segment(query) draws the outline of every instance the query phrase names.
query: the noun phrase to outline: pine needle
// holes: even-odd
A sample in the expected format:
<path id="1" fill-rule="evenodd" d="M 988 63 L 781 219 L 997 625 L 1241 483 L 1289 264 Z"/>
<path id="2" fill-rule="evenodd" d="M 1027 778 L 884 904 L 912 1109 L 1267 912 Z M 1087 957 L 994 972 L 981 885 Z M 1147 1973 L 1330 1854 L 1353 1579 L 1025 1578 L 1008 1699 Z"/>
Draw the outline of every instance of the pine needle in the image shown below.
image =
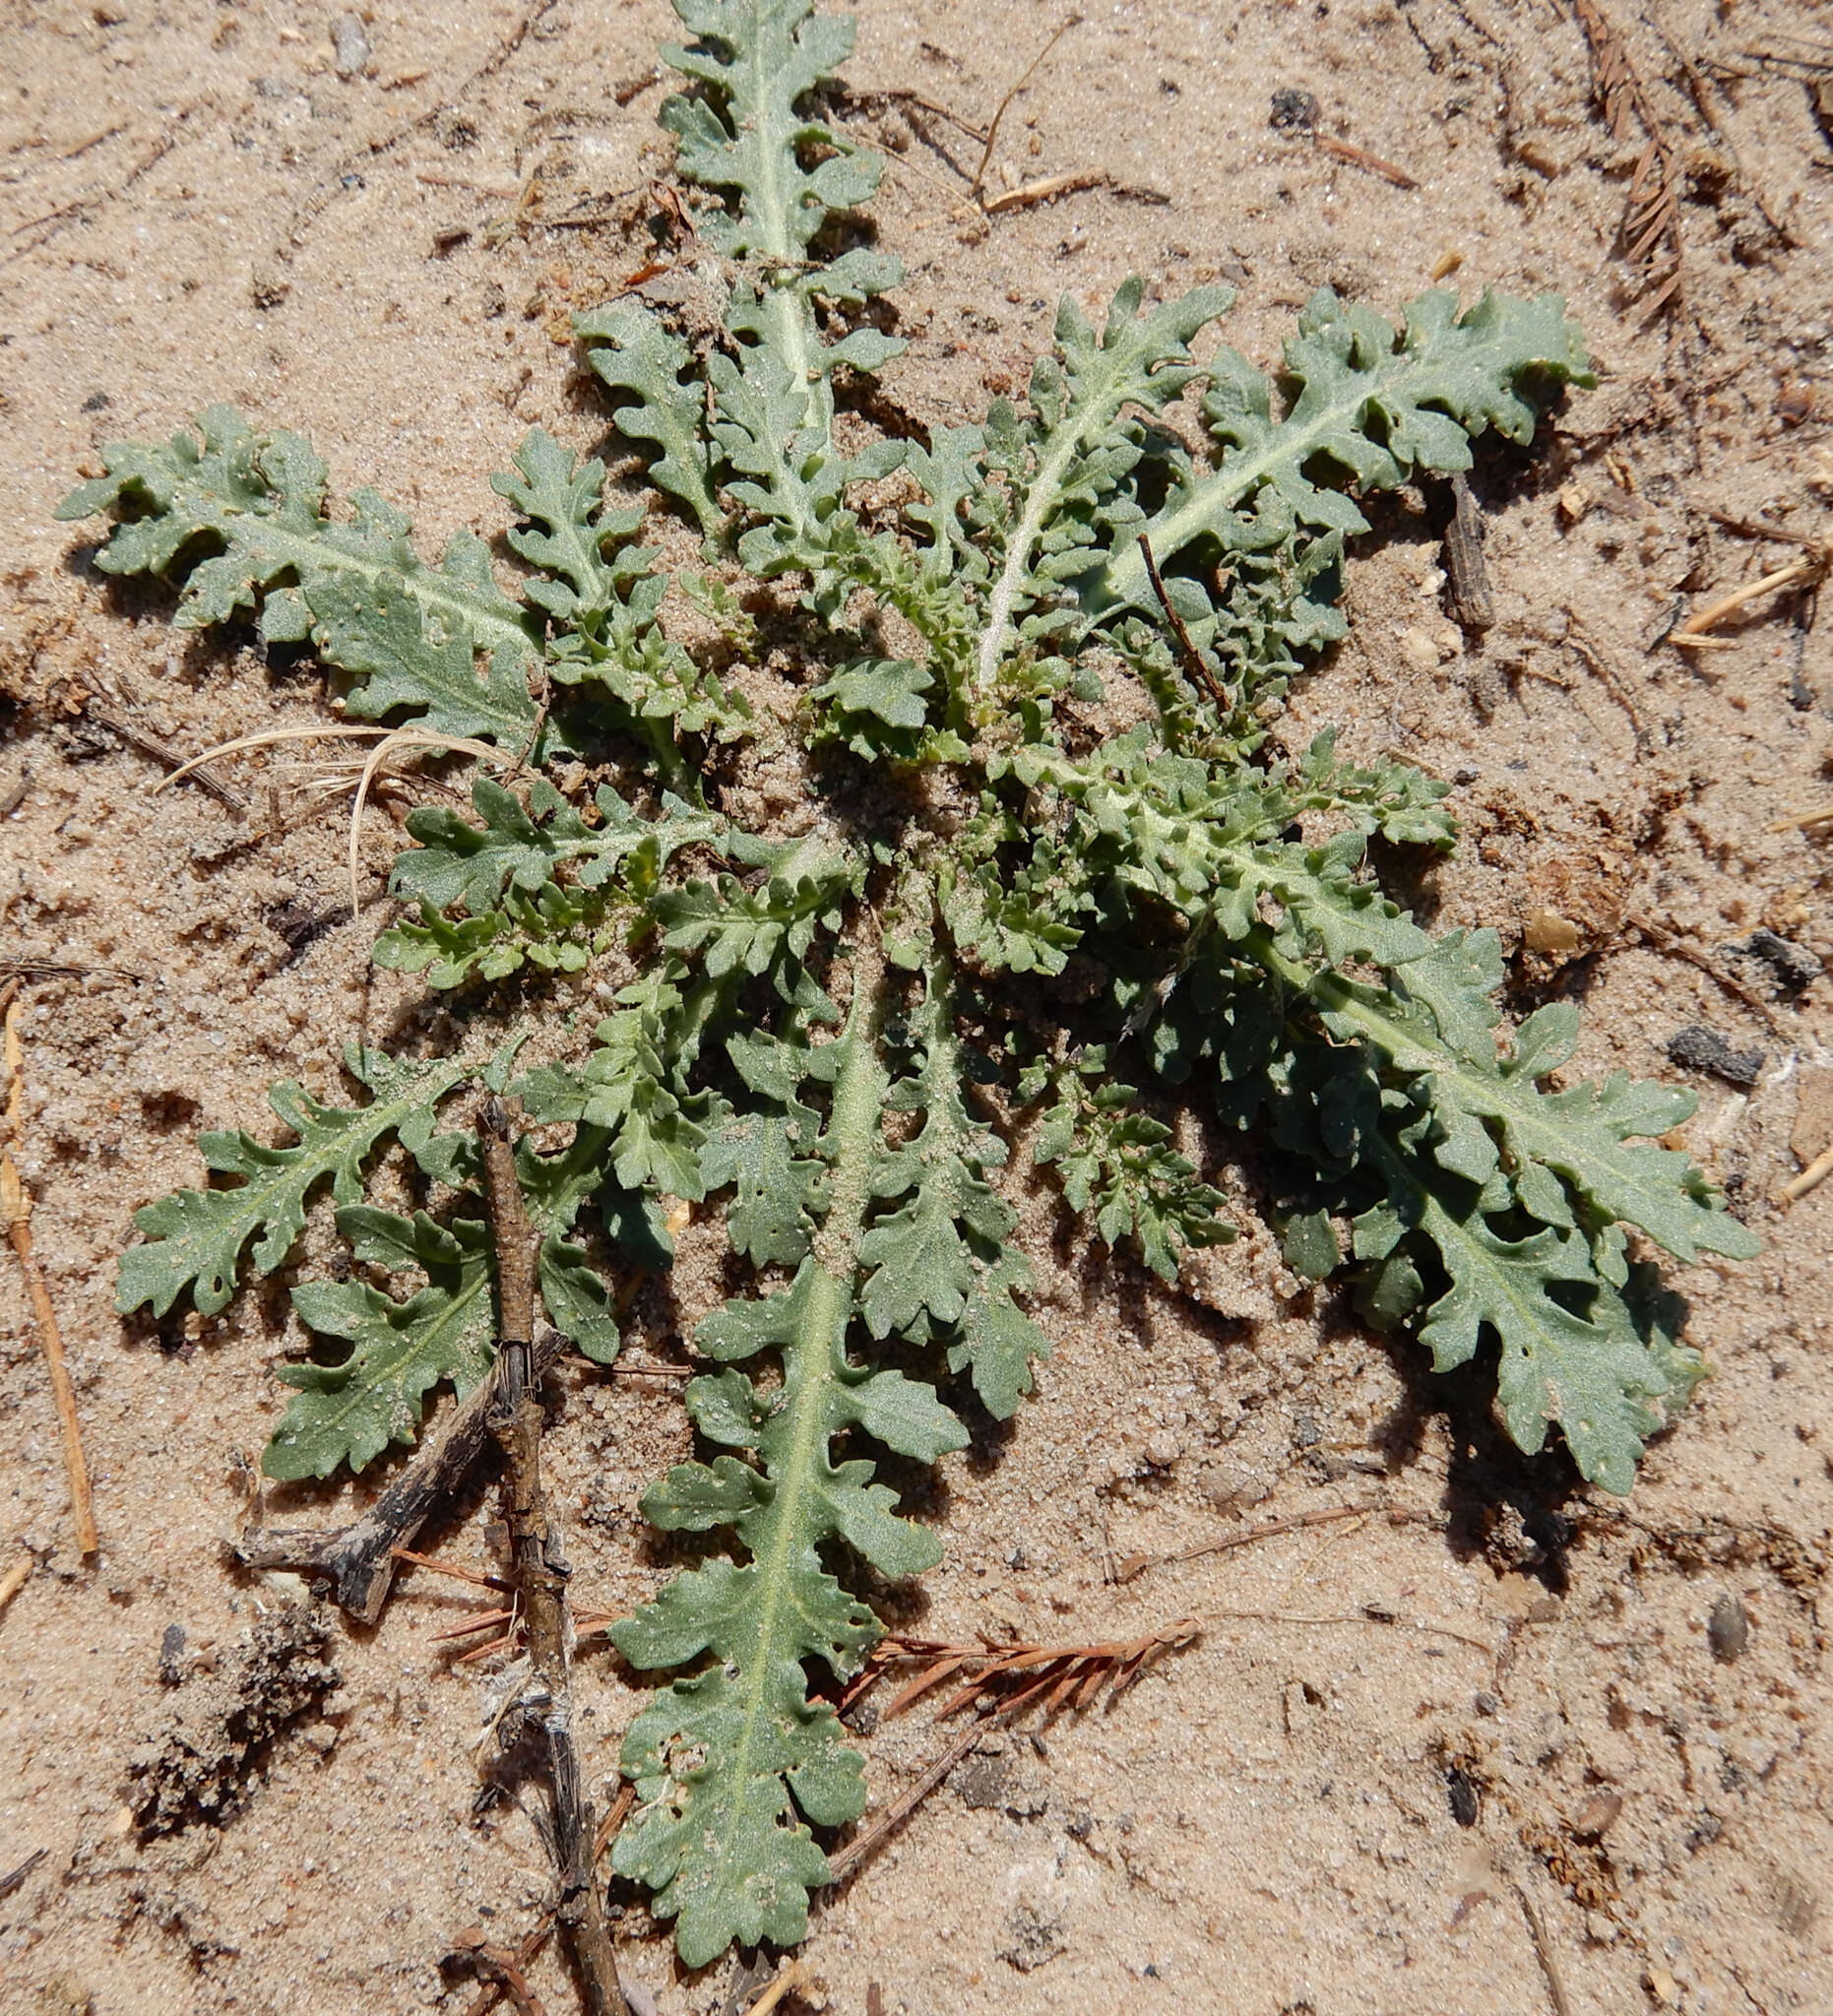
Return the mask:
<path id="1" fill-rule="evenodd" d="M 1573 0 L 1574 11 L 1591 53 L 1594 89 L 1614 140 L 1626 146 L 1641 132 L 1645 143 L 1634 163 L 1621 228 L 1626 263 L 1644 272 L 1644 288 L 1653 289 L 1645 310 L 1649 319 L 1681 301 L 1684 252 L 1678 204 L 1682 177 L 1678 149 L 1656 111 L 1620 32 L 1594 0 Z"/>

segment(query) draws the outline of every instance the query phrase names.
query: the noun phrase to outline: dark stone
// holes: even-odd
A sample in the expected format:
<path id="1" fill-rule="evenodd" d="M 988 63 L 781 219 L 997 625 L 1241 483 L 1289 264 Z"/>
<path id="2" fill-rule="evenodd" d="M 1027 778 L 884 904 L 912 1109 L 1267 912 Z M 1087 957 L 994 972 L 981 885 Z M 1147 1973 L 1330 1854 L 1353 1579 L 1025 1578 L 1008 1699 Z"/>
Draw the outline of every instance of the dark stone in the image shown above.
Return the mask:
<path id="1" fill-rule="evenodd" d="M 1724 949 L 1733 954 L 1756 960 L 1769 969 L 1780 991 L 1790 994 L 1801 993 L 1825 972 L 1822 962 L 1808 950 L 1767 929 L 1758 929 L 1746 940 L 1729 942 Z"/>
<path id="2" fill-rule="evenodd" d="M 1462 1767 L 1453 1766 L 1445 1772 L 1448 1801 L 1453 1820 L 1462 1828 L 1473 1828 L 1480 1818 L 1481 1798 L 1477 1784 Z"/>
<path id="3" fill-rule="evenodd" d="M 1754 1086 L 1766 1059 L 1765 1052 L 1734 1050 L 1721 1034 L 1698 1025 L 1688 1025 L 1678 1030 L 1670 1038 L 1667 1048 L 1670 1059 L 1682 1068 L 1716 1075 L 1727 1082 L 1742 1087 Z"/>
<path id="4" fill-rule="evenodd" d="M 1316 96 L 1308 91 L 1296 88 L 1284 88 L 1272 93 L 1269 125 L 1275 131 L 1310 132 L 1315 129 L 1321 116 L 1321 106 Z"/>
<path id="5" fill-rule="evenodd" d="M 1010 1766 L 1002 1755 L 973 1755 L 951 1775 L 951 1784 L 970 1810 L 986 1810 L 1002 1807 L 1005 1803 L 1011 1777 Z"/>

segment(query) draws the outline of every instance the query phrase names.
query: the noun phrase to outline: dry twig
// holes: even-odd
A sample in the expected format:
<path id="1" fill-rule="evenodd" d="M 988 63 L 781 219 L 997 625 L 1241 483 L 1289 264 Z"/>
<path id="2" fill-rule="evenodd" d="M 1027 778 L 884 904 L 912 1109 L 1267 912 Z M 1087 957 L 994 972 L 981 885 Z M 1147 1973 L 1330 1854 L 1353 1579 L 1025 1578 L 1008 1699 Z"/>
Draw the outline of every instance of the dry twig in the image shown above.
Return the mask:
<path id="1" fill-rule="evenodd" d="M 790 1957 L 783 1962 L 775 1978 L 745 2012 L 745 2016 L 769 2016 L 789 1994 L 813 1984 L 813 1975 L 802 1961 Z"/>
<path id="2" fill-rule="evenodd" d="M 892 1702 L 886 1713 L 894 1714 L 970 1662 L 986 1663 L 978 1679 L 938 1712 L 938 1720 L 1008 1674 L 1023 1673 L 1025 1682 L 992 1712 L 978 1717 L 922 1773 L 916 1782 L 870 1826 L 830 1858 L 830 1884 L 838 1885 L 936 1789 L 990 1726 L 1012 1720 L 1048 1690 L 1047 1712 L 1066 1704 L 1076 1713 L 1087 1707 L 1106 1684 L 1115 1700 L 1158 1653 L 1187 1643 L 1201 1629 L 1194 1618 L 1131 1641 L 1074 1647 L 1015 1647 L 954 1646 L 935 1641 L 888 1638 L 874 1650 L 866 1670 L 848 1691 L 847 1700 L 855 1698 L 895 1664 L 913 1660 L 927 1663 L 929 1670 Z"/>
<path id="3" fill-rule="evenodd" d="M 1073 13 L 1061 23 L 1019 79 L 1002 98 L 988 127 L 981 156 L 967 193 L 971 202 L 979 202 L 986 170 L 990 162 L 1001 121 L 1010 105 L 1025 89 L 1050 52 L 1068 32 L 1080 24 L 1082 17 Z"/>
<path id="4" fill-rule="evenodd" d="M 1825 827 L 1833 824 L 1833 802 L 1789 816 L 1771 823 L 1767 830 L 1777 833 Z"/>
<path id="5" fill-rule="evenodd" d="M 1194 689 L 1205 691 L 1225 716 L 1232 710 L 1233 700 L 1204 660 L 1185 623 L 1169 597 L 1147 535 L 1142 532 L 1138 540 L 1150 584 L 1175 639 L 1186 676 Z"/>
<path id="6" fill-rule="evenodd" d="M 1027 183 L 981 203 L 981 211 L 989 217 L 1029 207 L 1085 189 L 1108 186 L 1111 178 L 1104 170 L 1082 170 L 1056 174 Z"/>
<path id="7" fill-rule="evenodd" d="M 1726 594 L 1691 616 L 1669 636 L 1675 647 L 1691 650 L 1732 649 L 1732 640 L 1714 638 L 1707 634 L 1738 611 L 1770 593 L 1793 589 L 1809 594 L 1817 590 L 1833 568 L 1833 547 L 1804 540 L 1802 557 Z"/>
<path id="8" fill-rule="evenodd" d="M 1571 2004 L 1558 1970 L 1545 1925 L 1525 1887 L 1517 1882 L 1516 1893 L 1530 1931 L 1555 2016 L 1572 2016 Z"/>
<path id="9" fill-rule="evenodd" d="M 1782 1201 L 1790 1205 L 1808 1194 L 1833 1173 L 1833 1145 L 1829 1145 L 1795 1177 L 1783 1186 L 1779 1194 Z"/>
<path id="10" fill-rule="evenodd" d="M 595 1867 L 632 1808 L 636 1796 L 633 1786 L 623 1785 L 594 1837 L 593 1858 Z M 526 1969 L 551 1936 L 556 1922 L 553 1913 L 544 1914 L 523 1941 L 515 1956 L 518 1967 Z M 506 1984 L 493 1975 L 471 2005 L 465 2016 L 488 2016 L 507 1992 Z M 619 1971 L 619 1983 L 634 2016 L 645 2016 L 640 1989 L 625 1981 Z"/>
<path id="11" fill-rule="evenodd" d="M 1689 963 L 1745 1005 L 1765 1026 L 1773 1036 L 1782 1039 L 1784 1032 L 1766 1003 L 1743 983 L 1722 971 L 1704 954 L 1665 927 L 1641 916 L 1628 916 L 1623 921 L 1627 927 L 1635 930 L 1657 948 Z"/>
<path id="12" fill-rule="evenodd" d="M 1422 186 L 1419 180 L 1405 168 L 1354 144 L 1314 130 L 1311 137 L 1319 150 L 1344 162 L 1360 167 L 1403 189 L 1416 190 Z"/>
<path id="13" fill-rule="evenodd" d="M 95 979 L 117 982 L 140 982 L 149 976 L 139 973 L 104 967 L 87 967 L 57 962 L 31 960 L 0 960 L 0 979 L 15 980 L 22 978 Z"/>
<path id="14" fill-rule="evenodd" d="M 4 1004 L 4 1069 L 6 1080 L 4 1123 L 0 1128 L 0 1217 L 21 1266 L 50 1379 L 58 1418 L 80 1554 L 86 1558 L 97 1552 L 98 1543 L 74 1393 L 65 1360 L 62 1340 L 42 1273 L 33 1252 L 31 1231 L 32 1200 L 18 1174 L 11 1150 L 21 1131 L 23 1110 L 23 1050 L 18 1032 L 20 1009 L 15 982 L 9 982 L 0 997 Z"/>
<path id="15" fill-rule="evenodd" d="M 350 724 L 281 728 L 242 736 L 218 745 L 172 770 L 155 788 L 160 790 L 194 773 L 219 756 L 292 740 L 360 737 L 377 738 L 365 757 L 357 784 L 348 839 L 348 861 L 352 918 L 360 914 L 359 850 L 361 815 L 377 775 L 386 760 L 400 750 L 412 749 L 462 753 L 500 764 L 507 760 L 502 751 L 473 738 L 435 734 L 411 724 L 396 728 L 361 726 Z"/>
<path id="16" fill-rule="evenodd" d="M 1458 623 L 1467 633 L 1482 634 L 1494 626 L 1494 604 L 1483 549 L 1484 519 L 1464 473 L 1455 472 L 1448 479 L 1450 507 L 1441 540 L 1452 612 Z"/>
<path id="17" fill-rule="evenodd" d="M 457 1938 L 455 1958 L 459 1956 L 502 1997 L 507 1997 L 519 2016 L 545 2016 L 544 2006 L 526 1979 L 524 1969 L 545 1940 L 546 1930 L 542 1928 L 538 1940 L 533 1933 L 517 1952 L 489 1945 L 481 1928 L 476 1926 Z"/>
<path id="18" fill-rule="evenodd" d="M 943 1782 L 957 1763 L 976 1745 L 988 1724 L 1002 1718 L 1005 1711 L 978 1719 L 938 1757 L 927 1766 L 916 1783 L 898 1799 L 873 1825 L 829 1858 L 830 1885 L 842 1884 L 878 1845 L 886 1838 Z"/>
<path id="19" fill-rule="evenodd" d="M 173 746 L 110 705 L 93 677 L 85 677 L 84 715 L 136 750 L 170 769 L 184 762 Z M 201 758 L 183 767 L 198 785 L 235 816 L 246 818 L 249 809 L 247 799 L 229 786 Z"/>
<path id="20" fill-rule="evenodd" d="M 0 1876 L 0 1900 L 10 1897 L 19 1889 L 32 1872 L 48 1856 L 49 1851 L 41 1847 L 32 1852 L 21 1862 Z"/>
<path id="21" fill-rule="evenodd" d="M 399 1557 L 397 1549 L 405 1547 L 462 1480 L 490 1435 L 489 1418 L 502 1387 L 504 1367 L 500 1354 L 490 1371 L 453 1411 L 437 1432 L 429 1436 L 411 1462 L 366 1512 L 346 1527 L 326 1531 L 255 1528 L 243 1535 L 234 1551 L 244 1565 L 329 1578 L 338 1605 L 364 1623 L 375 1623 L 387 1599 Z M 569 1343 L 559 1332 L 545 1331 L 536 1347 L 536 1378 L 557 1360 Z"/>
<path id="22" fill-rule="evenodd" d="M 504 1368 L 490 1421 L 505 1461 L 504 1508 L 519 1603 L 526 1621 L 530 1672 L 515 1704 L 546 1739 L 560 1893 L 555 1915 L 584 1978 L 591 2016 L 628 2016 L 594 1868 L 594 1821 L 574 1735 L 569 1680 L 572 1629 L 565 1597 L 569 1570 L 540 1478 L 540 1451 L 544 1417 L 539 1399 L 534 1338 L 536 1243 L 523 1202 L 507 1112 L 494 1099 L 485 1107 L 481 1133 L 489 1221 L 496 1261 L 500 1333 L 496 1360 Z"/>
<path id="23" fill-rule="evenodd" d="M 1041 1698 L 1047 1714 L 1063 1707 L 1082 1713 L 1106 1689 L 1111 1706 L 1159 1655 L 1188 1643 L 1202 1629 L 1198 1619 L 1187 1617 L 1134 1639 L 1067 1646 L 1021 1644 L 1014 1646 L 961 1645 L 898 1637 L 886 1638 L 870 1656 L 866 1674 L 849 1693 L 855 1693 L 889 1666 L 916 1661 L 925 1669 L 885 1707 L 882 1720 L 892 1719 L 933 1687 L 968 1669 L 979 1670 L 935 1712 L 938 1722 L 963 1708 L 990 1687 L 1004 1691 L 1006 1682 L 1019 1682 L 1001 1705 L 1000 1713 L 1011 1717 Z"/>
<path id="24" fill-rule="evenodd" d="M 1123 1584 L 1140 1574 L 1159 1567 L 1228 1551 L 1275 1538 L 1354 1518 L 1384 1517 L 1391 1526 L 1433 1523 L 1431 1514 L 1371 1504 L 1337 1506 L 1276 1519 L 1165 1555 L 1135 1554 L 1120 1560 L 1112 1579 Z"/>
<path id="25" fill-rule="evenodd" d="M 31 1575 L 32 1563 L 28 1555 L 16 1562 L 0 1580 L 0 1614 L 4 1612 Z"/>

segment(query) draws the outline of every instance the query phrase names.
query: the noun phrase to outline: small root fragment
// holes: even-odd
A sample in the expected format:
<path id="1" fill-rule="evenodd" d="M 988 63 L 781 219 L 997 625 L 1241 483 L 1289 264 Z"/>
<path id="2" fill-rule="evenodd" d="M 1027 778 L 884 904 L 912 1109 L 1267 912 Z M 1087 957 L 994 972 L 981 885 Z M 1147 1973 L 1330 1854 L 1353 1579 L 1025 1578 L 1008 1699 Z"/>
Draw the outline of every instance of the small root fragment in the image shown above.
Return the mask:
<path id="1" fill-rule="evenodd" d="M 745 2016 L 769 2016 L 790 1993 L 812 1984 L 813 1974 L 801 1960 L 790 1958 L 784 1961 L 777 1975 L 745 2012 Z"/>
<path id="2" fill-rule="evenodd" d="M 1833 1172 L 1833 1145 L 1828 1145 L 1804 1169 L 1783 1186 L 1779 1194 L 1780 1200 L 1786 1204 L 1793 1204 L 1813 1191 Z"/>
<path id="3" fill-rule="evenodd" d="M 1710 637 L 1708 633 L 1741 609 L 1769 594 L 1794 589 L 1808 592 L 1818 588 L 1833 568 L 1833 548 L 1809 545 L 1802 557 L 1724 596 L 1692 615 L 1670 635 L 1669 641 L 1678 649 L 1725 649 L 1731 641 Z"/>

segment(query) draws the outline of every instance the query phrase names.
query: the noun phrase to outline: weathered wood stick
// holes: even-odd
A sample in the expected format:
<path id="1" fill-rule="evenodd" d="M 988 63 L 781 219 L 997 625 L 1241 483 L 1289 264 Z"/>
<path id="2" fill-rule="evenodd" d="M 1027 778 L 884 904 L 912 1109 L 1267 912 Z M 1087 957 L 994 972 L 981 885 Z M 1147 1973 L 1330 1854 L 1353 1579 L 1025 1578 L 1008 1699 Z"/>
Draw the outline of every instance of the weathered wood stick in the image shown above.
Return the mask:
<path id="1" fill-rule="evenodd" d="M 505 1365 L 500 1354 L 490 1373 L 473 1389 L 370 1509 L 348 1525 L 333 1530 L 255 1528 L 245 1533 L 234 1550 L 243 1565 L 328 1578 L 338 1605 L 361 1622 L 374 1624 L 382 1612 L 397 1567 L 394 1548 L 411 1544 L 427 1520 L 461 1483 L 491 1435 L 490 1418 L 504 1381 Z M 571 1341 L 548 1329 L 535 1347 L 536 1378 L 559 1359 Z"/>

